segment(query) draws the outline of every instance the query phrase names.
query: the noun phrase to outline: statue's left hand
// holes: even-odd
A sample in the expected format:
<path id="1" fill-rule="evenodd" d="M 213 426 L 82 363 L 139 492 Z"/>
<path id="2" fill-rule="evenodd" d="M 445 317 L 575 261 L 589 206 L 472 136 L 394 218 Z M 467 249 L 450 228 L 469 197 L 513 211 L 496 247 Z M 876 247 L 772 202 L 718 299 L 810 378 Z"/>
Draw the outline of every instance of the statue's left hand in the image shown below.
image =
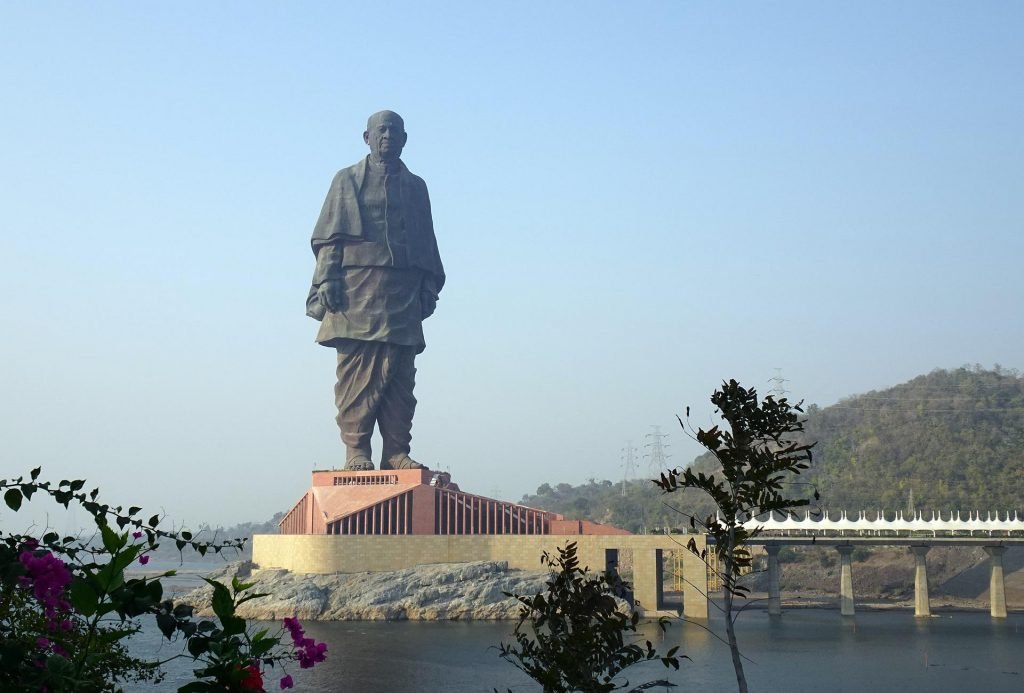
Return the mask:
<path id="1" fill-rule="evenodd" d="M 329 312 L 341 312 L 344 308 L 344 287 L 340 281 L 334 280 L 329 280 L 322 283 L 318 288 L 318 296 L 321 303 Z"/>
<path id="2" fill-rule="evenodd" d="M 425 319 L 431 316 L 435 312 L 437 301 L 437 297 L 433 292 L 425 291 L 421 291 L 421 300 L 422 318 Z"/>

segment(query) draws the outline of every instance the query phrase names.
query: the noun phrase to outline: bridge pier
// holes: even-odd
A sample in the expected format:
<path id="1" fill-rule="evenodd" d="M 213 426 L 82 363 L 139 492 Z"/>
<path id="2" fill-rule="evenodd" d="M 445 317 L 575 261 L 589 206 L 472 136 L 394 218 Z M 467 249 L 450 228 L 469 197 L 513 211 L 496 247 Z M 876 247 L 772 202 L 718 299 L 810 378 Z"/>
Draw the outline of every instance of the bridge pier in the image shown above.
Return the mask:
<path id="1" fill-rule="evenodd" d="M 769 616 L 780 616 L 782 612 L 781 607 L 780 582 L 780 569 L 778 557 L 781 546 L 776 544 L 765 545 L 765 549 L 768 557 L 768 612 Z"/>
<path id="2" fill-rule="evenodd" d="M 990 558 L 990 613 L 993 618 L 1007 618 L 1007 614 L 1005 594 L 1005 586 L 1003 564 L 1003 556 L 1006 546 L 985 546 L 984 549 Z"/>
<path id="3" fill-rule="evenodd" d="M 855 616 L 854 595 L 852 577 L 852 564 L 851 557 L 854 547 L 850 545 L 840 545 L 835 547 L 840 555 L 840 610 L 842 616 Z"/>
<path id="4" fill-rule="evenodd" d="M 931 617 L 926 561 L 925 558 L 931 547 L 918 545 L 909 547 L 915 557 L 916 566 L 915 571 L 915 617 Z"/>

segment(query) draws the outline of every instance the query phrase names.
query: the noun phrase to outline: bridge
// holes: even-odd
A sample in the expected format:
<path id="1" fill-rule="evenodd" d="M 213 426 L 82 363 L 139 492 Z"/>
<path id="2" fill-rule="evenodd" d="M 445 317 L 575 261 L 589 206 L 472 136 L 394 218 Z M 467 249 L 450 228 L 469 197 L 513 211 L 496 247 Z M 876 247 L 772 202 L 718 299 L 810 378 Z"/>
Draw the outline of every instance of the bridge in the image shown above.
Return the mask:
<path id="1" fill-rule="evenodd" d="M 971 512 L 962 518 L 960 512 L 950 512 L 948 518 L 933 511 L 928 518 L 924 512 L 916 512 L 907 517 L 901 512 L 894 513 L 891 520 L 881 511 L 871 520 L 863 510 L 854 520 L 844 511 L 834 520 L 826 512 L 817 517 L 808 511 L 801 520 L 794 515 L 750 520 L 742 524 L 746 530 L 759 532 L 746 544 L 764 546 L 768 557 L 769 592 L 768 609 L 770 615 L 781 615 L 779 550 L 785 545 L 818 545 L 835 547 L 840 556 L 840 608 L 842 616 L 852 616 L 855 612 L 851 554 L 857 545 L 907 545 L 915 557 L 915 617 L 931 616 L 928 586 L 926 555 L 932 546 L 982 546 L 989 556 L 990 572 L 990 613 L 993 618 L 1007 618 L 1003 564 L 1003 556 L 1008 546 L 1024 546 L 1024 521 L 1015 513 L 987 513 L 983 520 L 980 512 Z"/>

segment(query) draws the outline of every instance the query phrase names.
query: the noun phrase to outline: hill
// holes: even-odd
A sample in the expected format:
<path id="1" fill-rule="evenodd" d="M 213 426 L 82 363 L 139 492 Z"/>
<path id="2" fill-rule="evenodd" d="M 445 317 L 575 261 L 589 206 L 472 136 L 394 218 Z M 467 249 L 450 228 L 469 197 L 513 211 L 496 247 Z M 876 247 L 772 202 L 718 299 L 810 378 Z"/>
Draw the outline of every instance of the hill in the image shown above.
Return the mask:
<path id="1" fill-rule="evenodd" d="M 938 370 L 895 387 L 848 398 L 828 408 L 809 407 L 806 427 L 808 438 L 818 441 L 815 464 L 807 476 L 818 485 L 828 507 L 854 509 L 890 509 L 915 507 L 930 510 L 971 509 L 986 510 L 1024 510 L 1024 379 L 1012 370 L 966 368 Z"/>
<path id="2" fill-rule="evenodd" d="M 816 442 L 813 467 L 802 477 L 819 488 L 823 508 L 858 510 L 894 509 L 1024 511 L 1024 379 L 1017 372 L 996 367 L 988 371 L 978 366 L 935 371 L 888 389 L 852 396 L 828 407 L 807 406 L 806 439 Z M 563 513 L 570 518 L 594 519 L 636 532 L 686 526 L 688 520 L 681 510 L 702 516 L 713 510 L 708 500 L 696 494 L 664 496 L 646 479 L 629 483 L 591 480 L 580 486 L 543 484 L 535 494 L 522 497 L 523 504 Z M 715 470 L 715 458 L 704 454 L 690 464 L 707 471 Z"/>

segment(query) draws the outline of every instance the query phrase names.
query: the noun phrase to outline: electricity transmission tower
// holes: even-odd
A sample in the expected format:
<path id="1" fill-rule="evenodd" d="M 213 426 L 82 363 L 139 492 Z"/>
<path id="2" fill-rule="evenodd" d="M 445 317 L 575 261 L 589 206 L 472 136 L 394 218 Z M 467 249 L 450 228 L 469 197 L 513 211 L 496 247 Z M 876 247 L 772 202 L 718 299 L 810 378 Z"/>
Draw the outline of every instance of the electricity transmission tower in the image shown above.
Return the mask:
<path id="1" fill-rule="evenodd" d="M 782 378 L 782 368 L 774 368 L 775 374 L 769 381 L 773 385 L 770 389 L 770 394 L 774 395 L 775 399 L 777 400 L 785 396 L 788 392 L 783 385 L 789 380 Z"/>
<path id="2" fill-rule="evenodd" d="M 626 487 L 628 482 L 634 479 L 636 472 L 636 461 L 635 456 L 638 449 L 632 445 L 632 440 L 628 440 L 626 446 L 622 450 L 621 458 L 624 466 L 624 472 L 622 484 L 621 493 L 624 497 L 626 494 Z"/>
<path id="3" fill-rule="evenodd" d="M 648 460 L 648 473 L 656 477 L 658 476 L 668 468 L 668 460 L 671 455 L 666 452 L 670 446 L 662 441 L 669 435 L 660 431 L 661 426 L 651 425 L 652 431 L 644 435 L 648 442 L 644 444 L 644 448 L 649 451 L 643 457 Z"/>

